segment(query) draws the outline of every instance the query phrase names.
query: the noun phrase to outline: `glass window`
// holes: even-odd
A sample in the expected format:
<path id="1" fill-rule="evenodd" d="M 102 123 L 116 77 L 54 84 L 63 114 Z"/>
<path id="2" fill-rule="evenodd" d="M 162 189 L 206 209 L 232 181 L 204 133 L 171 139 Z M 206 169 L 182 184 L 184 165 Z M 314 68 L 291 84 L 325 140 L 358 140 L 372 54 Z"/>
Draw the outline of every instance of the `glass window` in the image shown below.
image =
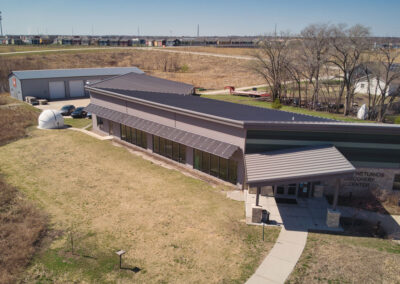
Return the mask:
<path id="1" fill-rule="evenodd" d="M 126 126 L 122 124 L 120 124 L 121 140 L 124 140 L 125 142 L 126 138 Z"/>
<path id="2" fill-rule="evenodd" d="M 297 184 L 289 184 L 288 187 L 288 195 L 294 195 L 296 194 L 296 190 Z"/>
<path id="3" fill-rule="evenodd" d="M 284 186 L 283 185 L 279 185 L 278 187 L 277 185 L 277 194 L 284 194 Z"/>
<path id="4" fill-rule="evenodd" d="M 224 180 L 227 180 L 228 178 L 228 160 L 223 158 L 220 158 L 219 161 L 219 177 Z"/>
<path id="5" fill-rule="evenodd" d="M 203 152 L 202 155 L 202 161 L 201 170 L 204 172 L 209 173 L 210 171 L 210 154 L 205 152 Z"/>
<path id="6" fill-rule="evenodd" d="M 186 146 L 181 144 L 179 146 L 179 162 L 184 163 L 186 163 Z"/>
<path id="7" fill-rule="evenodd" d="M 101 117 L 97 116 L 96 117 L 97 125 L 102 125 L 103 123 L 103 119 Z"/>
<path id="8" fill-rule="evenodd" d="M 395 174 L 393 185 L 393 190 L 399 191 L 400 189 L 400 174 Z"/>
<path id="9" fill-rule="evenodd" d="M 131 143 L 131 128 L 130 127 L 126 127 L 126 141 Z"/>
<path id="10" fill-rule="evenodd" d="M 137 146 L 137 142 L 138 136 L 137 138 L 138 134 L 138 131 L 136 129 L 132 129 L 132 136 L 131 140 L 132 138 L 131 142 L 132 144 L 136 144 Z"/>
<path id="11" fill-rule="evenodd" d="M 172 156 L 173 160 L 178 161 L 179 161 L 179 143 L 173 142 L 172 147 Z"/>
<path id="12" fill-rule="evenodd" d="M 172 141 L 166 139 L 165 142 L 165 151 L 166 157 L 173 159 L 172 158 Z"/>
<path id="13" fill-rule="evenodd" d="M 159 153 L 159 142 L 160 140 L 158 136 L 154 136 L 153 134 L 153 150 L 155 153 Z"/>
<path id="14" fill-rule="evenodd" d="M 210 174 L 216 177 L 220 176 L 219 175 L 219 157 L 214 155 L 211 155 L 210 160 Z"/>
<path id="15" fill-rule="evenodd" d="M 142 131 L 142 136 L 141 145 L 143 148 L 147 148 L 147 133 L 146 133 Z"/>
<path id="16" fill-rule="evenodd" d="M 232 160 L 229 160 L 228 177 L 228 181 L 234 184 L 238 183 L 237 182 L 237 162 Z"/>
<path id="17" fill-rule="evenodd" d="M 201 168 L 201 162 L 202 158 L 201 160 L 202 154 L 201 156 L 201 151 L 200 151 L 196 149 L 194 149 L 194 153 L 193 166 L 195 169 L 200 170 Z"/>
<path id="18" fill-rule="evenodd" d="M 165 141 L 166 141 L 165 139 L 160 137 L 160 154 L 164 156 L 165 156 Z"/>

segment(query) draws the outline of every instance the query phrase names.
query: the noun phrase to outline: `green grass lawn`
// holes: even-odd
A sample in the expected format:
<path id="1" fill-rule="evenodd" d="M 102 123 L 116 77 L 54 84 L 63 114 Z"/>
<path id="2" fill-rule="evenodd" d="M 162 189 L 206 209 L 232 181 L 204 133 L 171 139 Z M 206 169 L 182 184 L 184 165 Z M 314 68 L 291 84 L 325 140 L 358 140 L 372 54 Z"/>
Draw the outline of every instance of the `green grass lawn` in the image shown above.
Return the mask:
<path id="1" fill-rule="evenodd" d="M 83 118 L 64 118 L 64 124 L 76 128 L 84 128 L 91 124 L 92 122 L 92 120 L 91 119 Z"/>
<path id="2" fill-rule="evenodd" d="M 290 112 L 303 114 L 320 117 L 337 120 L 344 121 L 364 123 L 373 123 L 374 121 L 359 120 L 355 118 L 349 117 L 344 117 L 343 115 L 339 114 L 324 112 L 315 111 L 302 108 L 295 107 L 289 106 L 282 106 L 281 110 Z M 260 107 L 267 108 L 272 108 L 272 103 L 258 100 L 257 99 L 239 96 L 225 95 L 200 95 L 203 97 L 213 99 L 242 104 Z"/>
<path id="3" fill-rule="evenodd" d="M 222 189 L 172 170 L 161 167 L 130 153 L 126 148 L 114 146 L 111 141 L 101 141 L 81 133 L 69 130 L 47 130 L 31 129 L 27 137 L 0 147 L 0 171 L 6 182 L 20 189 L 26 197 L 48 214 L 53 241 L 34 258 L 30 266 L 21 276 L 23 283 L 55 283 L 65 282 L 116 283 L 243 283 L 253 273 L 274 243 L 279 232 L 278 228 L 267 228 L 267 240 L 262 242 L 262 227 L 245 225 L 244 203 L 228 199 Z M 132 268 L 138 267 L 141 271 L 119 270 L 119 261 L 114 252 L 121 249 L 128 251 L 123 258 L 123 267 Z M 71 233 L 74 240 L 74 255 L 70 241 Z"/>

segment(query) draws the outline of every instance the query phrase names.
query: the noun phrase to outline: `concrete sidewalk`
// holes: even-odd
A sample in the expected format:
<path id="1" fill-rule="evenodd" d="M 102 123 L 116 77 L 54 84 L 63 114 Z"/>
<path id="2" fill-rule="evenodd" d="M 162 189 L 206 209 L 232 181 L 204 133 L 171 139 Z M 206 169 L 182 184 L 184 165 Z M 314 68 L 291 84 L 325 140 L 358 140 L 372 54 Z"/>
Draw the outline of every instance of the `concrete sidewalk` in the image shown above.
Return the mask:
<path id="1" fill-rule="evenodd" d="M 308 233 L 306 229 L 296 231 L 283 228 L 282 229 L 276 243 L 268 255 L 256 271 L 246 283 L 251 284 L 269 284 L 284 283 L 288 276 L 290 275 L 302 253 L 306 243 Z"/>

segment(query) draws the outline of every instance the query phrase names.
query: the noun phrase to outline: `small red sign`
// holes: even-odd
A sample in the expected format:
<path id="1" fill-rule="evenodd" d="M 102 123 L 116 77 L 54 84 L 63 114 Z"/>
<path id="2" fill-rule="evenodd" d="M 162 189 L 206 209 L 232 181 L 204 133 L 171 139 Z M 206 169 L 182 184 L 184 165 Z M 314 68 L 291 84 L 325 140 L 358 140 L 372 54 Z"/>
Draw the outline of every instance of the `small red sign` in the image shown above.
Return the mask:
<path id="1" fill-rule="evenodd" d="M 16 82 L 16 78 L 14 78 L 16 77 L 12 78 L 12 82 L 14 87 L 16 87 L 17 83 Z"/>

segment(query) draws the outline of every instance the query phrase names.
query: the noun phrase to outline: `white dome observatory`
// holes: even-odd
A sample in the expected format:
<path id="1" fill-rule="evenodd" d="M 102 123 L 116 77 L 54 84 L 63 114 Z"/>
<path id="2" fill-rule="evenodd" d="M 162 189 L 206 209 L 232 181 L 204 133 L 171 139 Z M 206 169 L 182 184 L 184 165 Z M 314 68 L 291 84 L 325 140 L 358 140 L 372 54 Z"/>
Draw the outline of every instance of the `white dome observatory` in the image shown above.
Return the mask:
<path id="1" fill-rule="evenodd" d="M 38 128 L 45 129 L 54 129 L 63 128 L 64 126 L 64 119 L 60 112 L 56 110 L 44 110 L 40 115 L 38 119 Z"/>

